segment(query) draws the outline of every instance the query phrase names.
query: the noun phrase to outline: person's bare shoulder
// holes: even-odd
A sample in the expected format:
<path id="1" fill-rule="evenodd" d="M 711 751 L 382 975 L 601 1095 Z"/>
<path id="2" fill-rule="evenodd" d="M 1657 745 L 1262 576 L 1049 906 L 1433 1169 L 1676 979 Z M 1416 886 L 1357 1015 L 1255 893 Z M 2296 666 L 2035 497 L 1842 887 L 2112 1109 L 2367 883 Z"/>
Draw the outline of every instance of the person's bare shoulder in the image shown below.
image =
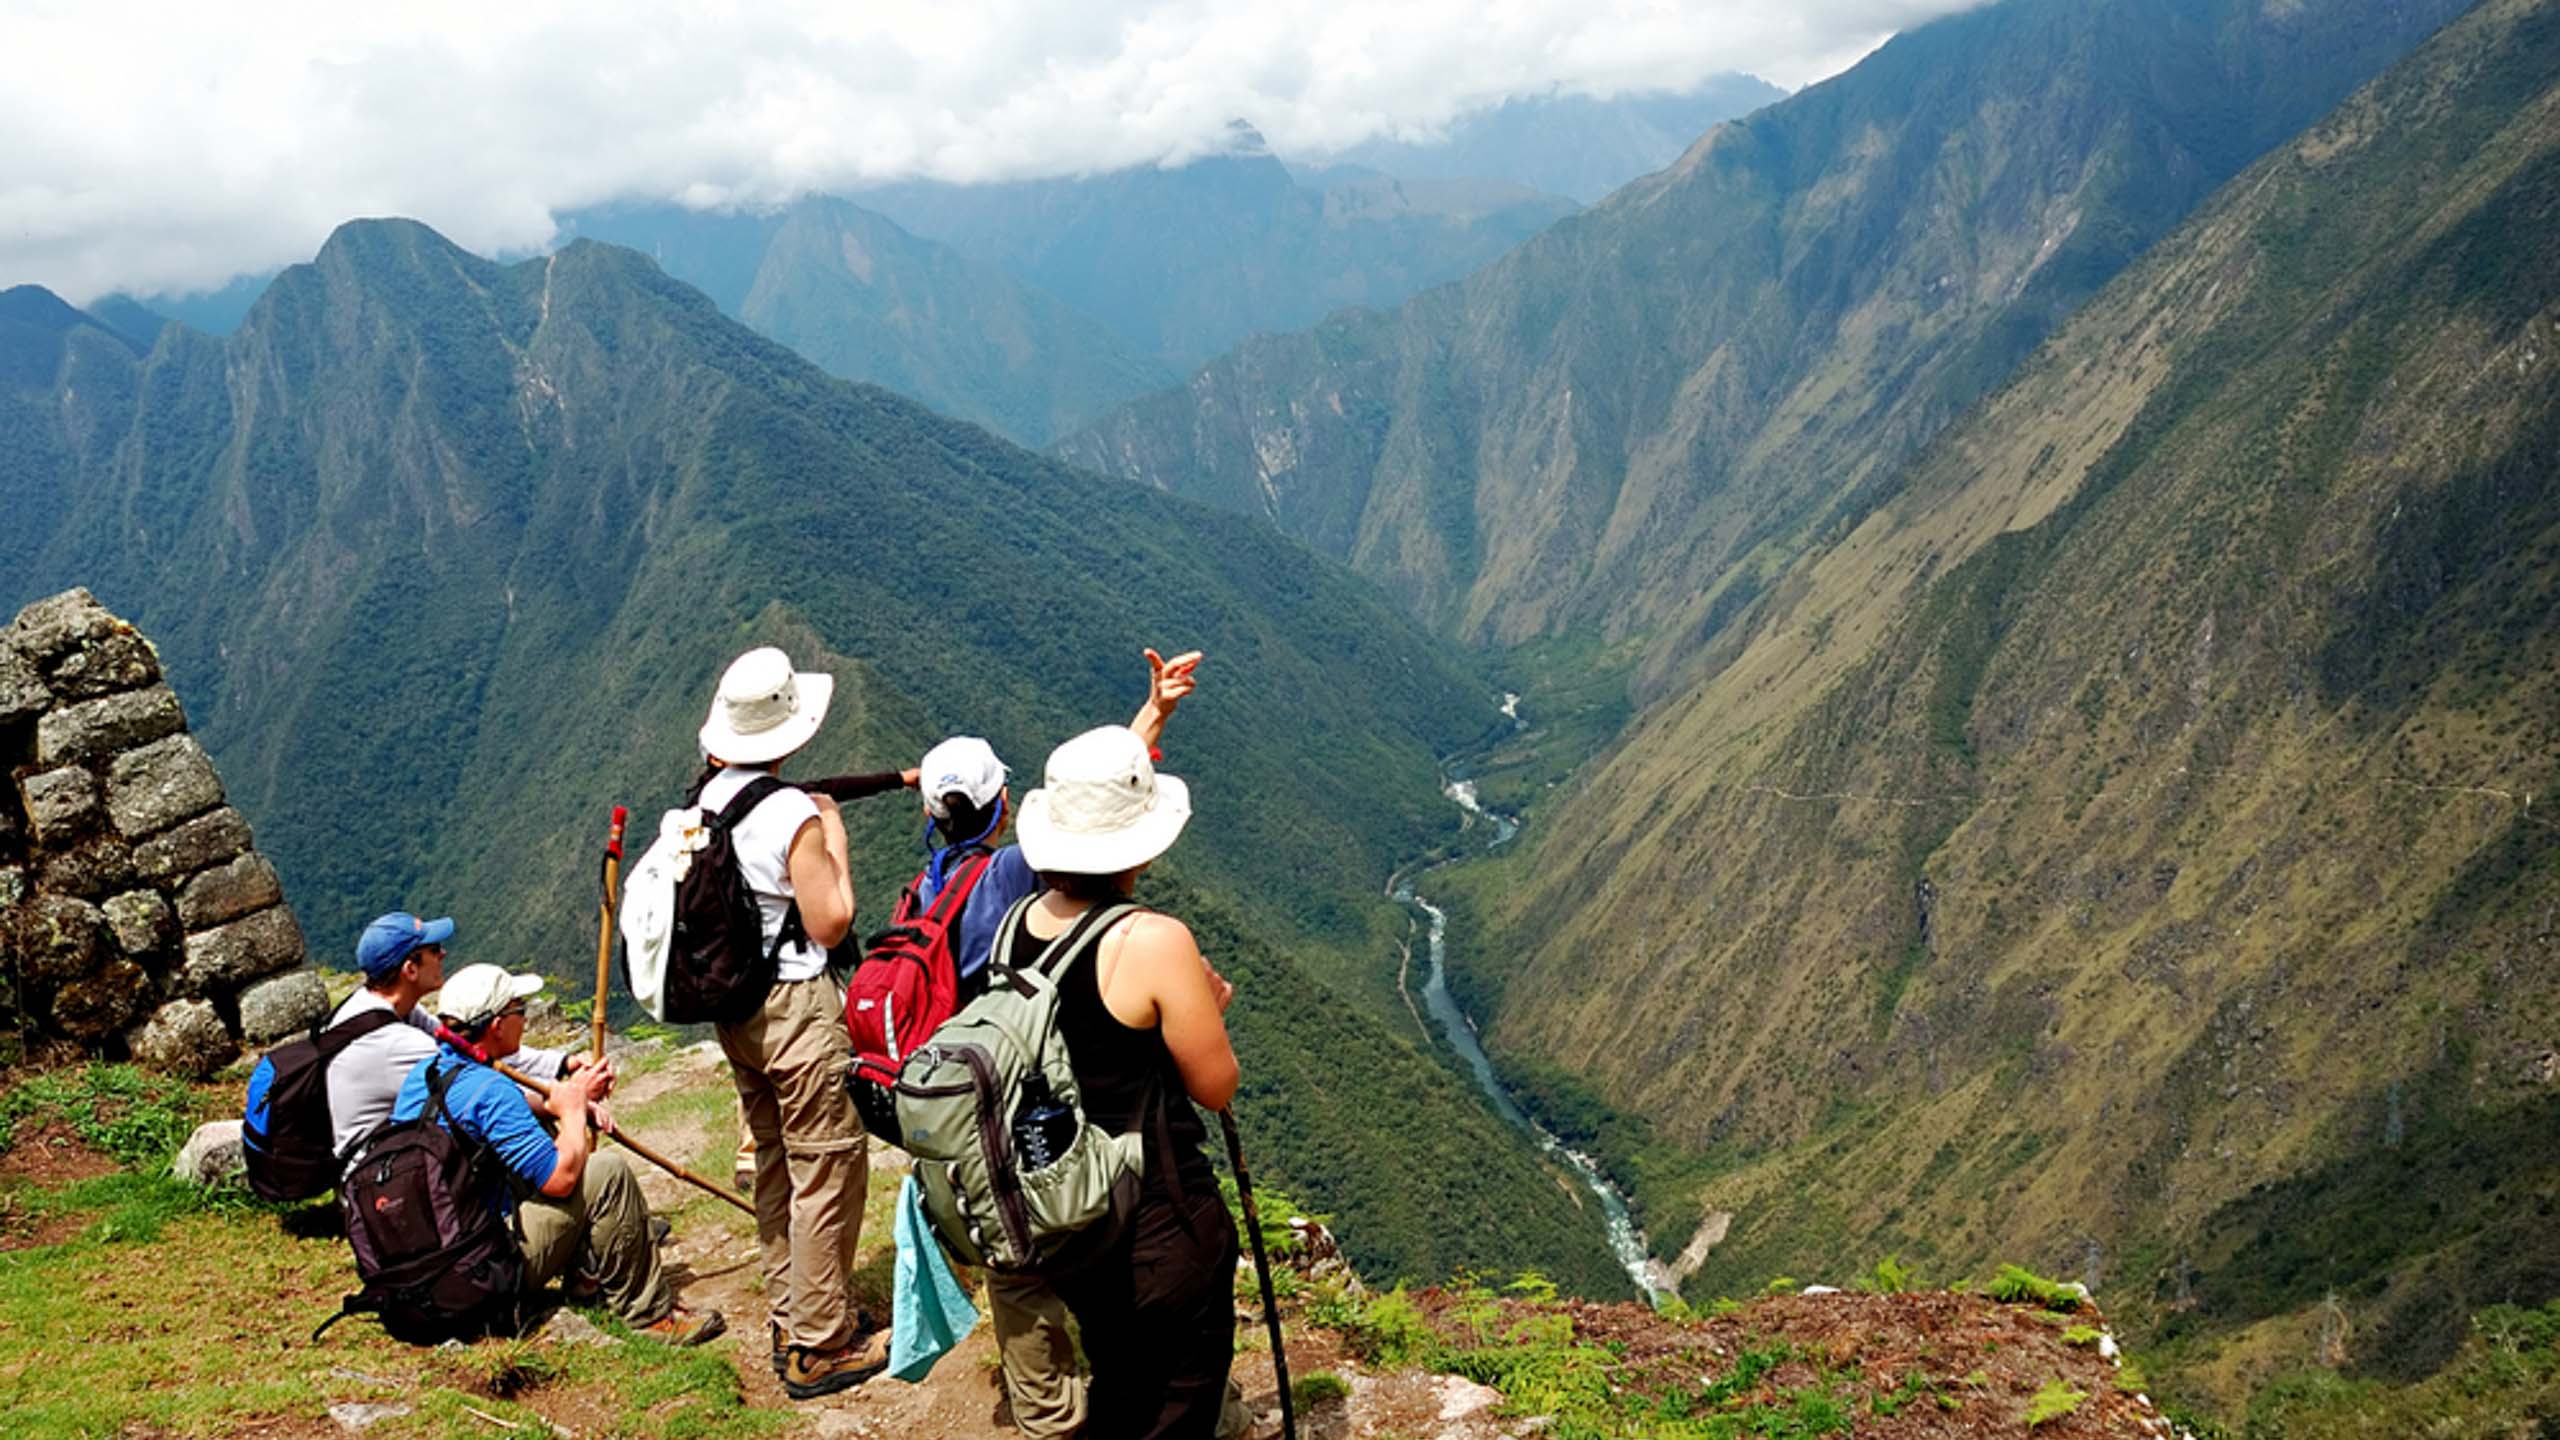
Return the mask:
<path id="1" fill-rule="evenodd" d="M 1144 911 L 1123 923 L 1127 941 L 1151 952 L 1181 953 L 1186 950 L 1196 951 L 1196 942 L 1186 923 L 1175 917 L 1152 911 Z"/>

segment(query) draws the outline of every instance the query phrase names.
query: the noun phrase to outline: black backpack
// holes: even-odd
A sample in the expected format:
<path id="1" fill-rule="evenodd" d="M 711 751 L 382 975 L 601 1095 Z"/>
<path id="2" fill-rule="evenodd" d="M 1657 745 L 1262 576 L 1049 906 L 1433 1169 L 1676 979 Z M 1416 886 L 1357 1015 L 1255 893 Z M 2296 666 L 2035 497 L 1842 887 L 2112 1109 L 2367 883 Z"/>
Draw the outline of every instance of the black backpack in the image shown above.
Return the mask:
<path id="1" fill-rule="evenodd" d="M 493 1205 L 497 1186 L 514 1183 L 494 1149 L 454 1127 L 444 1098 L 457 1068 L 441 1066 L 441 1055 L 428 1062 L 428 1101 L 416 1119 L 387 1123 L 370 1133 L 339 1194 L 362 1288 L 314 1332 L 314 1339 L 348 1314 L 375 1313 L 388 1333 L 411 1344 L 431 1344 L 521 1330 L 522 1248 L 517 1228 Z"/>
<path id="2" fill-rule="evenodd" d="M 255 1194 L 269 1201 L 290 1202 L 312 1199 L 336 1187 L 341 1174 L 326 1086 L 327 1069 L 352 1042 L 400 1020 L 388 1010 L 370 1010 L 327 1029 L 315 1025 L 309 1036 L 271 1051 L 255 1066 L 247 1088 L 242 1135 L 247 1184 Z"/>
<path id="3" fill-rule="evenodd" d="M 620 911 L 626 985 L 653 1017 L 669 1023 L 736 1023 L 757 1014 L 774 988 L 782 946 L 806 937 L 796 905 L 790 908 L 771 946 L 763 943 L 760 904 L 738 868 L 731 832 L 768 796 L 792 786 L 773 776 L 759 776 L 717 811 L 691 806 L 669 813 L 656 840 L 635 865 Z"/>

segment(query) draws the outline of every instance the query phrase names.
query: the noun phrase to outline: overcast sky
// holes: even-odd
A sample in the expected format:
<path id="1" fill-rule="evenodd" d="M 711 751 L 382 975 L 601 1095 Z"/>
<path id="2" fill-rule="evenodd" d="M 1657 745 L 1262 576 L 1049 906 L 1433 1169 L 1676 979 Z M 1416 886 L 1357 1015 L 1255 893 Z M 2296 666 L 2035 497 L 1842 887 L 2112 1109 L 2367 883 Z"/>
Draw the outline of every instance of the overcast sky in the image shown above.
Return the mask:
<path id="1" fill-rule="evenodd" d="M 119 0 L 0 0 L 10 79 L 0 90 L 0 286 L 33 280 L 79 303 L 108 290 L 195 290 L 307 257 L 334 225 L 356 215 L 414 216 L 481 253 L 523 252 L 549 240 L 557 212 L 613 199 L 666 199 L 697 206 L 770 205 L 803 193 L 919 174 L 959 182 L 1082 172 L 1195 157 L 1237 116 L 1252 121 L 1283 156 L 1320 154 L 1382 133 L 1417 139 L 1469 110 L 1519 95 L 1681 88 L 1713 73 L 1744 70 L 1792 88 L 1839 70 L 1893 31 L 1979 0 L 1247 0 L 837 0 L 675 5 L 649 0 L 364 5 L 270 0 L 241 5 L 123 3 Z"/>

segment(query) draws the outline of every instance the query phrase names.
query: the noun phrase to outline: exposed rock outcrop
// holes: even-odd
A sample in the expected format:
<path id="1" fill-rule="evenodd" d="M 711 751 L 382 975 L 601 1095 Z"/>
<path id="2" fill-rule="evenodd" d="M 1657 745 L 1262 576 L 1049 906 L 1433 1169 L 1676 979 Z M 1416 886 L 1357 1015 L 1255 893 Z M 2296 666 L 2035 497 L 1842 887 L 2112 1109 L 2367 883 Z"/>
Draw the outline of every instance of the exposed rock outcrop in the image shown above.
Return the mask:
<path id="1" fill-rule="evenodd" d="M 12 1038 L 0 1055 L 65 1043 L 96 1053 L 124 1052 L 158 1069 L 204 1075 L 238 1055 L 240 1043 L 265 1044 L 307 1026 L 327 1002 L 272 864 L 253 850 L 248 824 L 230 807 L 209 756 L 192 736 L 150 642 L 82 589 L 30 604 L 0 636 L 0 813 L 0 1034 Z"/>

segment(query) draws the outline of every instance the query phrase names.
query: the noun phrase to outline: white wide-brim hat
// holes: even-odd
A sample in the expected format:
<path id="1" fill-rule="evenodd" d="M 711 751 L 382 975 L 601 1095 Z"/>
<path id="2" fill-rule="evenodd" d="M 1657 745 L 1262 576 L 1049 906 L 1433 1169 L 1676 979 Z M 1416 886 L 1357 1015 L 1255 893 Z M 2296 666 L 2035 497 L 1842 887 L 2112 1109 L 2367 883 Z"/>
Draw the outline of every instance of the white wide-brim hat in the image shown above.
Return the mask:
<path id="1" fill-rule="evenodd" d="M 1016 828 L 1023 859 L 1036 871 L 1107 876 L 1131 870 L 1162 855 L 1179 836 L 1192 812 L 1187 786 L 1180 778 L 1155 772 L 1146 743 L 1128 727 L 1113 725 L 1091 730 L 1060 745 L 1048 758 L 1042 787 L 1024 796 Z"/>
<path id="2" fill-rule="evenodd" d="M 704 754 L 725 763 L 750 765 L 773 762 L 794 753 L 812 739 L 824 721 L 835 683 L 831 674 L 795 671 L 783 650 L 765 646 L 741 655 L 726 668 L 699 738 Z"/>

